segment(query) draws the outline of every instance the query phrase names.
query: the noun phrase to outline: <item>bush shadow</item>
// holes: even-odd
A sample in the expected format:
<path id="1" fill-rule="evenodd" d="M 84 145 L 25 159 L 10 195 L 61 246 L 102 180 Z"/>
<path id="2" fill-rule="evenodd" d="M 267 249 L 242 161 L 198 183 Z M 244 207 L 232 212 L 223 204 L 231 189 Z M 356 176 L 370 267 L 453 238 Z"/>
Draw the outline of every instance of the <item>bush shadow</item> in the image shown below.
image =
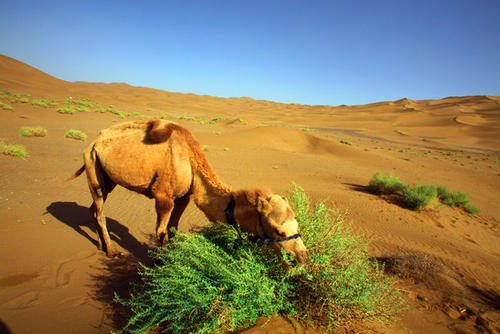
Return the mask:
<path id="1" fill-rule="evenodd" d="M 392 204 L 394 204 L 404 209 L 410 210 L 411 211 L 415 211 L 408 207 L 408 206 L 403 200 L 401 195 L 397 194 L 386 194 L 373 191 L 369 186 L 362 185 L 350 183 L 342 183 L 345 185 L 349 186 L 352 190 L 375 196 L 384 200 Z"/>
<path id="2" fill-rule="evenodd" d="M 104 323 L 115 329 L 119 330 L 125 327 L 132 314 L 131 310 L 115 300 L 115 296 L 125 299 L 129 299 L 133 285 L 141 282 L 139 273 L 140 267 L 140 263 L 137 258 L 130 254 L 126 254 L 112 259 L 106 258 L 100 259 L 99 263 L 92 269 L 95 274 L 91 274 L 91 283 L 88 287 L 91 292 L 91 297 L 107 306 L 103 309 L 104 317 Z"/>
<path id="3" fill-rule="evenodd" d="M 87 239 L 98 248 L 97 235 L 93 220 L 90 216 L 89 209 L 74 202 L 52 202 L 46 209 L 48 213 L 61 222 L 65 224 Z M 112 218 L 106 217 L 108 230 L 112 241 L 116 243 L 135 257 L 142 262 L 149 262 L 148 252 L 150 248 L 147 244 L 139 242 L 134 236 L 130 234 L 128 228 Z M 94 232 L 94 236 L 90 235 L 86 232 L 87 228 Z"/>

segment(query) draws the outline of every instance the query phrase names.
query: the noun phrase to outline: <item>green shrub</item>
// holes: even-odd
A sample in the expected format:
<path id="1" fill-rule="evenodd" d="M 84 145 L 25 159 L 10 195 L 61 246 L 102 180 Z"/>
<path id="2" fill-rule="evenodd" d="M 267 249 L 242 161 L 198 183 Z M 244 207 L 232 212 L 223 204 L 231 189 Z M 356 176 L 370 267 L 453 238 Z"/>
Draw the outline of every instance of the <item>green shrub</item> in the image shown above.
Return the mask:
<path id="1" fill-rule="evenodd" d="M 68 105 L 70 104 L 74 104 L 79 106 L 90 107 L 91 107 L 91 103 L 88 101 L 82 100 L 84 101 L 75 100 L 70 97 L 70 98 L 65 99 L 65 100 Z"/>
<path id="2" fill-rule="evenodd" d="M 20 135 L 24 137 L 32 137 L 34 136 L 39 137 L 43 137 L 47 135 L 47 130 L 41 127 L 28 127 L 24 126 L 20 128 Z"/>
<path id="3" fill-rule="evenodd" d="M 58 114 L 59 113 L 64 114 L 72 114 L 74 113 L 74 109 L 68 105 L 64 105 L 57 109 Z"/>
<path id="4" fill-rule="evenodd" d="M 29 101 L 29 99 L 24 97 L 22 99 L 21 97 L 18 101 L 22 103 L 28 103 Z"/>
<path id="5" fill-rule="evenodd" d="M 84 141 L 87 137 L 87 135 L 83 132 L 79 130 L 74 129 L 70 129 L 65 135 L 66 138 L 70 138 Z"/>
<path id="6" fill-rule="evenodd" d="M 330 330 L 351 324 L 354 320 L 369 319 L 387 322 L 400 310 L 403 302 L 402 296 L 391 288 L 391 279 L 384 276 L 382 268 L 370 261 L 367 254 L 367 243 L 352 235 L 343 225 L 341 217 L 331 218 L 331 212 L 322 202 L 313 210 L 304 191 L 295 184 L 290 199 L 302 229 L 303 239 L 310 251 L 311 260 L 305 267 L 286 270 L 277 256 L 265 248 L 260 248 L 249 242 L 246 233 L 241 240 L 233 228 L 225 224 L 214 224 L 203 229 L 200 234 L 191 235 L 179 233 L 165 246 L 151 253 L 156 263 L 153 267 L 143 266 L 140 272 L 142 283 L 135 285 L 130 297 L 126 299 L 116 296 L 116 300 L 130 309 L 132 315 L 123 330 L 134 333 L 142 333 L 153 329 L 173 333 L 218 333 L 231 331 L 254 324 L 258 318 L 272 316 L 279 313 L 295 316 L 318 325 L 324 325 Z"/>
<path id="7" fill-rule="evenodd" d="M 48 107 L 52 107 L 56 106 L 56 103 L 52 101 L 50 101 L 50 102 L 44 99 L 37 99 L 39 100 L 34 99 L 36 100 L 31 100 L 30 103 L 35 106 L 39 106 L 47 108 Z"/>
<path id="8" fill-rule="evenodd" d="M 474 215 L 477 215 L 481 213 L 481 210 L 472 204 L 469 203 L 464 206 L 464 209 L 468 212 Z"/>
<path id="9" fill-rule="evenodd" d="M 307 319 L 318 325 L 324 325 L 330 330 L 348 325 L 357 319 L 370 319 L 379 321 L 384 323 L 390 321 L 393 316 L 403 308 L 403 297 L 391 288 L 392 280 L 383 275 L 383 268 L 370 261 L 368 255 L 368 242 L 354 235 L 344 223 L 342 215 L 326 207 L 322 201 L 313 209 L 309 200 L 303 189 L 294 184 L 292 193 L 289 198 L 301 228 L 303 240 L 310 253 L 310 260 L 302 274 L 293 276 L 289 280 L 293 287 L 290 301 L 294 310 L 300 318 Z"/>
<path id="10" fill-rule="evenodd" d="M 143 284 L 135 287 L 130 299 L 122 299 L 117 296 L 115 300 L 129 307 L 133 314 L 128 323 L 122 330 L 133 333 L 143 333 L 158 325 L 173 333 L 213 333 L 230 331 L 253 324 L 258 318 L 271 316 L 277 314 L 281 307 L 276 295 L 279 282 L 266 274 L 275 264 L 263 258 L 259 249 L 245 241 L 237 249 L 234 244 L 238 237 L 236 231 L 225 225 L 217 224 L 206 228 L 203 234 L 189 234 L 176 233 L 175 237 L 165 246 L 151 253 L 157 264 L 153 267 L 144 266 L 140 273 Z"/>
<path id="11" fill-rule="evenodd" d="M 402 192 L 404 190 L 405 186 L 393 173 L 386 175 L 381 172 L 377 172 L 370 181 L 368 188 L 370 192 L 381 194 L 389 194 L 398 192 Z"/>
<path id="12" fill-rule="evenodd" d="M 20 145 L 12 144 L 8 144 L 4 142 L 4 141 L 0 139 L 0 151 L 2 154 L 9 155 L 17 157 L 25 158 L 29 157 L 24 146 Z"/>
<path id="13" fill-rule="evenodd" d="M 418 185 L 416 184 L 412 186 L 406 186 L 403 190 L 403 201 L 410 209 L 417 210 L 427 205 L 434 199 L 437 197 L 437 187 L 433 185 Z"/>
<path id="14" fill-rule="evenodd" d="M 0 102 L 0 108 L 7 110 L 12 110 L 13 108 L 13 107 L 7 104 Z"/>
<path id="15" fill-rule="evenodd" d="M 340 143 L 348 145 L 352 145 L 353 144 L 349 141 L 345 140 L 341 139 L 343 140 L 340 140 Z"/>
<path id="16" fill-rule="evenodd" d="M 458 192 L 454 192 L 443 186 L 439 186 L 437 189 L 439 198 L 442 203 L 451 207 L 463 207 L 467 205 L 470 201 L 467 193 Z"/>
<path id="17" fill-rule="evenodd" d="M 78 106 L 74 109 L 79 112 L 87 112 L 89 111 L 87 107 L 82 106 Z"/>

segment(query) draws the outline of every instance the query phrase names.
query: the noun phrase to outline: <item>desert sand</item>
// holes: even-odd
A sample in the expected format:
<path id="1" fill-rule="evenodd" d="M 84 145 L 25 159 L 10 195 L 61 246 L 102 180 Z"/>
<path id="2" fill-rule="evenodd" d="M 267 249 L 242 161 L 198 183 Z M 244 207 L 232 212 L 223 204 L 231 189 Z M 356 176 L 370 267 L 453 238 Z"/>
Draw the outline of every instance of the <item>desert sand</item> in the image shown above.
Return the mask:
<path id="1" fill-rule="evenodd" d="M 0 101 L 12 106 L 12 110 L 0 110 L 0 137 L 7 142 L 24 145 L 30 156 L 24 159 L 0 154 L 0 333 L 107 333 L 120 327 L 124 320 L 123 312 L 112 301 L 114 292 L 126 293 L 130 282 L 136 280 L 135 268 L 137 261 L 147 262 L 147 250 L 154 245 L 155 210 L 151 200 L 117 186 L 104 208 L 112 238 L 124 254 L 121 258 L 109 259 L 96 249 L 97 239 L 88 210 L 91 200 L 85 177 L 65 182 L 82 164 L 82 152 L 102 129 L 122 121 L 166 116 L 189 129 L 202 145 L 215 171 L 223 181 L 233 187 L 267 187 L 286 195 L 292 181 L 303 187 L 313 200 L 325 199 L 329 206 L 344 213 L 353 230 L 371 240 L 369 255 L 385 263 L 388 275 L 397 275 L 397 286 L 407 297 L 409 307 L 392 326 L 377 331 L 390 333 L 451 333 L 500 332 L 500 100 L 498 96 L 449 97 L 439 100 L 400 100 L 353 106 L 316 106 L 284 104 L 246 98 L 225 98 L 175 93 L 117 83 L 111 84 L 63 81 L 7 56 L 0 56 L 0 88 L 28 99 L 89 100 L 123 112 L 124 119 L 111 112 L 77 111 L 73 114 L 59 114 L 56 107 L 44 108 L 3 97 Z M 468 193 L 473 203 L 483 211 L 480 215 L 472 215 L 461 209 L 431 206 L 416 213 L 366 191 L 367 183 L 377 171 L 393 172 L 405 183 L 437 184 Z M 266 327 L 254 326 L 247 333 L 288 333 L 301 330 L 278 316 Z M 180 221 L 180 231 L 187 231 L 207 220 L 191 203 Z M 20 126 L 41 126 L 49 131 L 46 137 L 20 137 Z M 65 138 L 65 132 L 72 128 L 85 132 L 89 137 L 84 141 Z M 217 117 L 223 117 L 212 124 L 207 122 Z"/>

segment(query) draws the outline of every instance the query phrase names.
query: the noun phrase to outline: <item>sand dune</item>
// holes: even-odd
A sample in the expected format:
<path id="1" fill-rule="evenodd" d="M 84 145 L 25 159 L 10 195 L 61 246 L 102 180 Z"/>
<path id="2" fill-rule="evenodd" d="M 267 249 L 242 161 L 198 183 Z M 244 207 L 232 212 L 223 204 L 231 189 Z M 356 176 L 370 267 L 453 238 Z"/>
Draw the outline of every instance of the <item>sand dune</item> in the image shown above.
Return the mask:
<path id="1" fill-rule="evenodd" d="M 125 254 L 124 258 L 109 260 L 96 250 L 96 236 L 88 212 L 91 200 L 84 176 L 69 183 L 63 181 L 82 165 L 82 151 L 102 129 L 122 121 L 118 113 L 94 111 L 111 106 L 127 120 L 164 116 L 186 127 L 196 135 L 220 179 L 234 187 L 269 187 L 284 194 L 294 180 L 316 200 L 327 199 L 327 205 L 347 213 L 353 229 L 371 240 L 369 253 L 397 271 L 396 262 L 406 264 L 397 285 L 408 297 L 409 308 L 394 326 L 377 330 L 392 333 L 467 333 L 497 331 L 500 320 L 498 309 L 500 275 L 500 97 L 484 96 L 451 97 L 439 100 L 416 100 L 404 99 L 357 106 L 324 106 L 292 105 L 246 98 L 225 98 L 175 93 L 121 83 L 111 84 L 62 81 L 9 57 L 0 56 L 0 88 L 28 99 L 91 99 L 93 106 L 88 111 L 62 114 L 56 112 L 57 107 L 42 108 L 1 93 L 0 102 L 11 105 L 13 110 L 0 109 L 0 137 L 8 142 L 25 145 L 30 155 L 27 160 L 0 155 L 0 318 L 0 325 L 15 333 L 67 333 L 69 326 L 75 333 L 107 333 L 118 328 L 124 321 L 112 300 L 114 291 L 126 292 L 130 281 L 136 279 L 134 263 L 147 260 L 146 255 L 154 229 L 154 204 L 151 200 L 121 188 L 114 190 L 107 202 L 105 212 L 114 241 Z M 469 193 L 473 203 L 482 209 L 482 215 L 473 216 L 460 209 L 445 207 L 429 207 L 420 212 L 411 211 L 367 192 L 365 188 L 374 172 L 393 172 L 407 183 L 432 183 Z M 186 231 L 206 220 L 196 206 L 190 205 L 181 220 L 180 229 Z M 288 333 L 295 331 L 288 321 L 276 317 L 266 328 L 255 327 L 248 332 Z M 41 126 L 49 131 L 44 138 L 19 137 L 20 126 Z M 63 138 L 69 128 L 81 129 L 89 136 L 85 142 Z"/>

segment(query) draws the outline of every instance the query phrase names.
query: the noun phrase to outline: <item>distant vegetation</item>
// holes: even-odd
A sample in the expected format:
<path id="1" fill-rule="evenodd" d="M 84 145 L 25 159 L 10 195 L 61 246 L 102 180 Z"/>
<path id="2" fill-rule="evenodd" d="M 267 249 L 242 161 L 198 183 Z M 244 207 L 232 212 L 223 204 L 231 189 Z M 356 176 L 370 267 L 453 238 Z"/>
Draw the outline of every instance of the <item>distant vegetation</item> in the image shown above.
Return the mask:
<path id="1" fill-rule="evenodd" d="M 79 130 L 73 129 L 69 129 L 65 135 L 66 138 L 70 138 L 84 141 L 87 137 L 87 135 L 83 132 Z"/>
<path id="2" fill-rule="evenodd" d="M 0 139 L 0 151 L 2 154 L 9 155 L 17 157 L 25 158 L 29 157 L 24 146 L 20 145 L 12 144 L 7 144 L 4 140 Z"/>
<path id="3" fill-rule="evenodd" d="M 6 110 L 13 110 L 13 107 L 0 101 L 0 108 Z"/>
<path id="4" fill-rule="evenodd" d="M 63 105 L 57 109 L 57 112 L 63 114 L 72 114 L 74 113 L 74 109 L 68 105 Z"/>
<path id="5" fill-rule="evenodd" d="M 32 137 L 34 136 L 39 137 L 43 137 L 47 135 L 47 130 L 41 127 L 32 127 L 22 126 L 20 130 L 20 135 L 24 137 Z"/>
<path id="6" fill-rule="evenodd" d="M 392 195 L 400 198 L 404 205 L 413 210 L 417 210 L 428 205 L 435 200 L 451 207 L 461 207 L 471 214 L 479 214 L 480 210 L 471 203 L 468 194 L 460 192 L 454 192 L 443 186 L 429 185 L 421 185 L 415 184 L 410 186 L 403 183 L 393 174 L 386 175 L 378 171 L 370 181 L 367 189 L 373 193 L 384 195 Z"/>
<path id="7" fill-rule="evenodd" d="M 131 310 L 131 316 L 123 332 L 142 333 L 152 330 L 173 333 L 222 333 L 234 331 L 254 324 L 258 318 L 282 314 L 293 317 L 332 332 L 351 326 L 357 321 L 375 320 L 387 324 L 403 307 L 403 299 L 400 293 L 392 289 L 392 279 L 383 274 L 383 269 L 368 258 L 367 242 L 353 235 L 344 225 L 342 216 L 327 208 L 322 202 L 313 208 L 303 189 L 295 185 L 289 198 L 301 227 L 304 242 L 310 251 L 310 260 L 305 267 L 286 269 L 281 262 L 286 256 L 278 257 L 267 248 L 261 248 L 250 242 L 246 233 L 240 240 L 237 231 L 226 224 L 219 223 L 205 227 L 199 234 L 186 234 L 178 232 L 167 245 L 151 253 L 156 263 L 151 267 L 144 266 L 140 272 L 142 282 L 134 286 L 130 298 L 126 299 L 116 296 L 116 300 Z"/>
<path id="8" fill-rule="evenodd" d="M 341 139 L 343 140 L 340 140 L 340 143 L 348 145 L 352 145 L 353 144 L 349 141 L 345 140 Z"/>

